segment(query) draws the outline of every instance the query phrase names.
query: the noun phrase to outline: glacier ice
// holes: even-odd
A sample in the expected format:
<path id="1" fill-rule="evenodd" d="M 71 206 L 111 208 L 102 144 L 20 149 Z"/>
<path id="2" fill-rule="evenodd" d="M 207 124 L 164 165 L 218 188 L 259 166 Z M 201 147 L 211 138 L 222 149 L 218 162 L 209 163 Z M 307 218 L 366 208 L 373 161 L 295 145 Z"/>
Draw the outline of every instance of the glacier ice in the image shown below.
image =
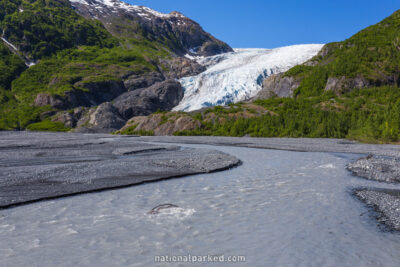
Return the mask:
<path id="1" fill-rule="evenodd" d="M 258 91 L 262 89 L 262 81 L 268 76 L 286 71 L 294 66 L 305 62 L 317 54 L 323 46 L 322 44 L 309 44 L 305 45 L 297 45 L 284 47 L 273 49 L 237 49 L 233 52 L 218 55 L 204 58 L 197 58 L 198 63 L 206 67 L 206 71 L 198 75 L 190 77 L 186 77 L 179 80 L 185 91 L 184 98 L 173 110 L 180 111 L 191 111 L 200 109 L 209 106 L 222 105 L 246 100 L 256 95 Z"/>

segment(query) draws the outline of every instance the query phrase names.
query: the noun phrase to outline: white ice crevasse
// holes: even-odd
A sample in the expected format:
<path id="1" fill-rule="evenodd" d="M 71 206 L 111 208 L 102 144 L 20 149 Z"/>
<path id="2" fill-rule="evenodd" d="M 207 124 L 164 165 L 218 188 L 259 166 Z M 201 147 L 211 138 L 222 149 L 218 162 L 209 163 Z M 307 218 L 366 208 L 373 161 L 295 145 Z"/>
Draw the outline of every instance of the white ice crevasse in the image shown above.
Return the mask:
<path id="1" fill-rule="evenodd" d="M 322 44 L 306 44 L 289 46 L 273 49 L 236 49 L 232 52 L 204 58 L 196 57 L 192 55 L 187 55 L 188 58 L 196 59 L 202 65 L 207 67 L 207 70 L 200 74 L 195 76 L 183 78 L 179 80 L 185 91 L 183 100 L 173 109 L 177 111 L 191 111 L 200 109 L 205 107 L 233 103 L 245 100 L 255 96 L 262 88 L 262 83 L 265 78 L 273 74 L 285 72 L 294 66 L 305 62 L 317 54 L 323 46 Z"/>

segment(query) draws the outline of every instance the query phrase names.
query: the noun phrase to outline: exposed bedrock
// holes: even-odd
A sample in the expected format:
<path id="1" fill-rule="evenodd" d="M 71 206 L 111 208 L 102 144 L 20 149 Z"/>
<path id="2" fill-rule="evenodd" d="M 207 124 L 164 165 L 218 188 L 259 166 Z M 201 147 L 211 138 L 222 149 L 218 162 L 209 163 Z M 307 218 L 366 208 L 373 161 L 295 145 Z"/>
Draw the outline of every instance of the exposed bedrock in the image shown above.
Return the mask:
<path id="1" fill-rule="evenodd" d="M 77 123 L 77 129 L 73 130 L 76 132 L 98 132 L 107 133 L 115 131 L 121 128 L 126 122 L 126 120 L 122 118 L 117 109 L 109 102 L 105 102 L 100 105 L 96 108 L 90 109 Z"/>
<path id="2" fill-rule="evenodd" d="M 168 80 L 163 82 L 155 84 L 152 86 L 144 89 L 140 89 L 125 93 L 114 100 L 113 103 L 123 118 L 127 120 L 135 116 L 149 115 L 156 111 L 168 111 L 178 104 L 183 97 L 184 92 L 180 83 L 174 80 Z"/>
<path id="3" fill-rule="evenodd" d="M 215 150 L 203 149 L 181 149 L 177 146 L 171 145 L 153 145 L 140 142 L 137 137 L 117 137 L 99 134 L 93 135 L 49 133 L 0 132 L 0 208 L 4 208 L 34 201 L 80 193 L 140 184 L 146 182 L 194 174 L 207 173 L 233 167 L 241 163 L 237 158 Z"/>
<path id="4" fill-rule="evenodd" d="M 82 106 L 87 107 L 98 105 L 104 102 L 108 102 L 127 91 L 122 81 L 106 81 L 104 82 L 98 82 L 88 83 L 81 86 L 88 91 L 78 90 L 73 90 L 65 92 L 64 95 L 53 95 L 45 93 L 41 93 L 36 96 L 34 103 L 37 106 L 45 106 L 49 105 L 54 108 L 64 110 Z"/>
<path id="5" fill-rule="evenodd" d="M 135 116 L 145 116 L 158 111 L 168 111 L 178 104 L 183 97 L 183 90 L 179 82 L 172 80 L 167 80 L 162 82 L 158 82 L 149 87 L 138 89 L 124 93 L 110 102 L 104 102 L 97 106 L 91 107 L 80 107 L 76 108 L 72 111 L 61 111 L 52 116 L 52 121 L 63 123 L 66 127 L 75 128 L 73 132 L 98 133 L 109 133 L 121 129 L 126 123 L 130 119 Z"/>
<path id="6" fill-rule="evenodd" d="M 263 82 L 262 89 L 258 93 L 252 100 L 259 99 L 265 99 L 273 97 L 291 97 L 295 89 L 299 87 L 301 81 L 296 79 L 293 77 L 284 77 L 283 74 L 276 74 L 266 78 Z"/>

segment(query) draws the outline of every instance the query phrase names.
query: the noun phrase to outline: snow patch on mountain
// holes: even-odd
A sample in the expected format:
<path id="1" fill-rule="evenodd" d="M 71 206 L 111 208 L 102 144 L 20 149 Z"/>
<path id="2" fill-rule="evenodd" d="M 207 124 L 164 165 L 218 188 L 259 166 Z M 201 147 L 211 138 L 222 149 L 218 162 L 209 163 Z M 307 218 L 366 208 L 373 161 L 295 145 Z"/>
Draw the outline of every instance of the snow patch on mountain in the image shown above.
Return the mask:
<path id="1" fill-rule="evenodd" d="M 90 6 L 94 7 L 98 9 L 105 8 L 117 10 L 124 10 L 130 12 L 134 12 L 140 16 L 146 18 L 153 16 L 161 18 L 169 18 L 173 17 L 184 18 L 185 16 L 178 12 L 172 12 L 169 14 L 159 12 L 147 7 L 129 4 L 119 0 L 69 0 L 73 4 L 78 4 Z"/>
<path id="2" fill-rule="evenodd" d="M 317 54 L 322 48 L 323 44 L 310 44 L 308 45 L 297 45 L 284 47 L 273 49 L 237 49 L 233 52 L 204 58 L 197 58 L 198 63 L 208 68 L 205 72 L 195 76 L 183 78 L 179 80 L 185 91 L 184 98 L 173 110 L 180 111 L 192 111 L 211 106 L 233 103 L 249 99 L 257 94 L 262 88 L 262 83 L 265 78 L 273 74 L 285 72 L 294 66 L 305 62 Z"/>

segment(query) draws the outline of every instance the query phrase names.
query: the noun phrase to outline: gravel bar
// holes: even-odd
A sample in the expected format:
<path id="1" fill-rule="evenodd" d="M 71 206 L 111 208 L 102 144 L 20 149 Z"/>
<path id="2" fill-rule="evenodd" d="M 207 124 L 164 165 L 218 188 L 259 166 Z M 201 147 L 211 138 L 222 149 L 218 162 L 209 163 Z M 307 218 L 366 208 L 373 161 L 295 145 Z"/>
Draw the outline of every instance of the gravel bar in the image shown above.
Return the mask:
<path id="1" fill-rule="evenodd" d="M 0 132 L 0 208 L 6 208 L 41 200 L 83 193 L 128 186 L 165 179 L 229 169 L 240 164 L 240 160 L 234 157 L 215 150 L 204 149 L 184 148 L 173 145 L 154 145 L 141 142 L 137 136 L 126 137 L 97 134 L 13 132 Z"/>

